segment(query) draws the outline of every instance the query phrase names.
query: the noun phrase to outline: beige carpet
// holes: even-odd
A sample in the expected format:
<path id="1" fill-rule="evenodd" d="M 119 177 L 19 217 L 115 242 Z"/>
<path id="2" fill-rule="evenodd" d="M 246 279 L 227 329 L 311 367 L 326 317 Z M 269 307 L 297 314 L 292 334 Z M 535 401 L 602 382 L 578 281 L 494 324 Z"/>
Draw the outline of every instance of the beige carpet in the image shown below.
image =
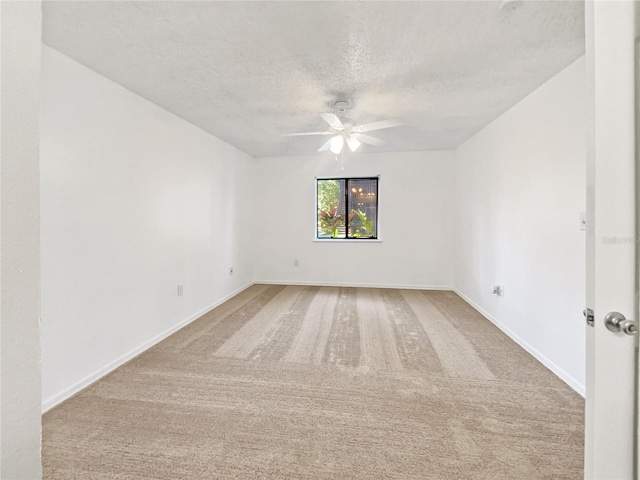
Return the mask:
<path id="1" fill-rule="evenodd" d="M 255 285 L 43 416 L 43 449 L 44 477 L 50 479 L 427 479 L 582 479 L 584 400 L 452 292 Z"/>

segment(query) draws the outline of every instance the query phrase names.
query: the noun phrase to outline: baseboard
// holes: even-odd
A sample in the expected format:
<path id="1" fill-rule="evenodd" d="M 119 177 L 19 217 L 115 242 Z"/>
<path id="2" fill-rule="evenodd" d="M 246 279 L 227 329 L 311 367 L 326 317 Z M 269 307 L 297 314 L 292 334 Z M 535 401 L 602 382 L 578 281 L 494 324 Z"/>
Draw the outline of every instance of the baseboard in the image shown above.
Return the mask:
<path id="1" fill-rule="evenodd" d="M 435 290 L 454 291 L 453 286 L 433 285 L 414 285 L 392 284 L 376 284 L 340 282 L 312 281 L 300 281 L 256 280 L 254 284 L 264 284 L 310 286 L 344 287 L 373 288 L 411 289 L 418 290 Z"/>
<path id="2" fill-rule="evenodd" d="M 245 285 L 185 319 L 101 368 L 57 394 L 42 402 L 42 412 L 45 413 L 66 400 L 77 394 L 106 375 L 144 352 L 166 338 L 254 284 L 279 284 L 288 285 L 383 288 L 453 291 L 477 311 L 550 370 L 580 395 L 585 397 L 585 387 L 550 360 L 544 355 L 479 306 L 464 294 L 451 286 L 433 285 L 366 284 L 362 283 L 308 282 L 300 282 L 260 280 Z"/>
<path id="3" fill-rule="evenodd" d="M 190 316 L 173 326 L 101 368 L 57 394 L 42 402 L 42 413 L 45 413 L 66 400 L 77 394 L 109 373 L 128 362 L 179 330 L 202 316 L 231 298 L 240 293 L 255 283 L 251 282 L 220 299 L 196 313 Z"/>
<path id="4" fill-rule="evenodd" d="M 540 352 L 507 327 L 491 315 L 460 291 L 454 288 L 453 291 L 458 295 L 483 316 L 487 319 L 546 367 L 575 391 L 583 397 L 585 397 L 585 386 L 576 380 L 570 375 Z"/>

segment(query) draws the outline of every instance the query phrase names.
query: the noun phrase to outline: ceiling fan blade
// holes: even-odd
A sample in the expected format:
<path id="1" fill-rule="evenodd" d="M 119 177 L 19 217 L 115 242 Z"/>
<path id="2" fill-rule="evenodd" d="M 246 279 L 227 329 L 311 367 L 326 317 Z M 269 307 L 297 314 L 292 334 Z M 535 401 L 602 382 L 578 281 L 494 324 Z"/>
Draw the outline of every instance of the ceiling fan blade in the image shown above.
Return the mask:
<path id="1" fill-rule="evenodd" d="M 380 146 L 384 144 L 386 143 L 384 141 L 374 137 L 367 135 L 362 134 L 358 134 L 355 138 L 362 143 L 375 146 Z"/>
<path id="2" fill-rule="evenodd" d="M 354 131 L 359 132 L 365 132 L 395 127 L 400 126 L 405 124 L 402 120 L 396 119 L 389 119 L 356 126 L 354 127 Z"/>
<path id="3" fill-rule="evenodd" d="M 343 130 L 344 126 L 341 121 L 335 114 L 331 113 L 320 113 L 319 115 L 332 127 L 339 130 Z"/>
<path id="4" fill-rule="evenodd" d="M 331 132 L 325 131 L 321 132 L 304 132 L 298 133 L 286 134 L 280 135 L 285 137 L 290 136 L 299 136 L 318 135 L 327 135 L 331 134 Z"/>
<path id="5" fill-rule="evenodd" d="M 329 149 L 331 146 L 333 138 L 331 138 L 321 146 L 318 150 L 318 152 L 323 152 L 329 150 Z"/>

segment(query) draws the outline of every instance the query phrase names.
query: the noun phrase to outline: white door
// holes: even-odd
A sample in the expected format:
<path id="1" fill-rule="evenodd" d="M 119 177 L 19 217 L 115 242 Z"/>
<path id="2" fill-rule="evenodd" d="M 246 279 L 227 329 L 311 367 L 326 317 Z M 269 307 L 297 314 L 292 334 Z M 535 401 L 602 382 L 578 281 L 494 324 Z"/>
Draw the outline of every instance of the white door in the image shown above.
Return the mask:
<path id="1" fill-rule="evenodd" d="M 638 320 L 637 274 L 636 175 L 636 99 L 635 95 L 636 43 L 635 39 L 637 7 L 636 1 L 598 1 L 586 3 L 586 29 L 587 81 L 589 96 L 588 120 L 587 199 L 587 306 L 594 310 L 594 327 L 587 327 L 586 425 L 585 448 L 585 479 L 637 479 L 636 402 L 637 361 L 636 356 L 637 336 L 607 330 L 604 319 L 609 312 L 619 312 L 629 319 Z"/>

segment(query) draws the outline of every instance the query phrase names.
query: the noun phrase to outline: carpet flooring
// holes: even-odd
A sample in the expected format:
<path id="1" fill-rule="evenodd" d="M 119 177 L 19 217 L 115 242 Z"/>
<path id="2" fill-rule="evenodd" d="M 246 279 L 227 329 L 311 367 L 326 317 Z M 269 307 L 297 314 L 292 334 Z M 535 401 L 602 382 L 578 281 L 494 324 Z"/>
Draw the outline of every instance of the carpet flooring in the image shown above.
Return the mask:
<path id="1" fill-rule="evenodd" d="M 452 292 L 384 289 L 254 285 L 44 415 L 43 420 L 43 466 L 45 479 L 515 479 L 578 479 L 583 477 L 583 399 Z"/>

